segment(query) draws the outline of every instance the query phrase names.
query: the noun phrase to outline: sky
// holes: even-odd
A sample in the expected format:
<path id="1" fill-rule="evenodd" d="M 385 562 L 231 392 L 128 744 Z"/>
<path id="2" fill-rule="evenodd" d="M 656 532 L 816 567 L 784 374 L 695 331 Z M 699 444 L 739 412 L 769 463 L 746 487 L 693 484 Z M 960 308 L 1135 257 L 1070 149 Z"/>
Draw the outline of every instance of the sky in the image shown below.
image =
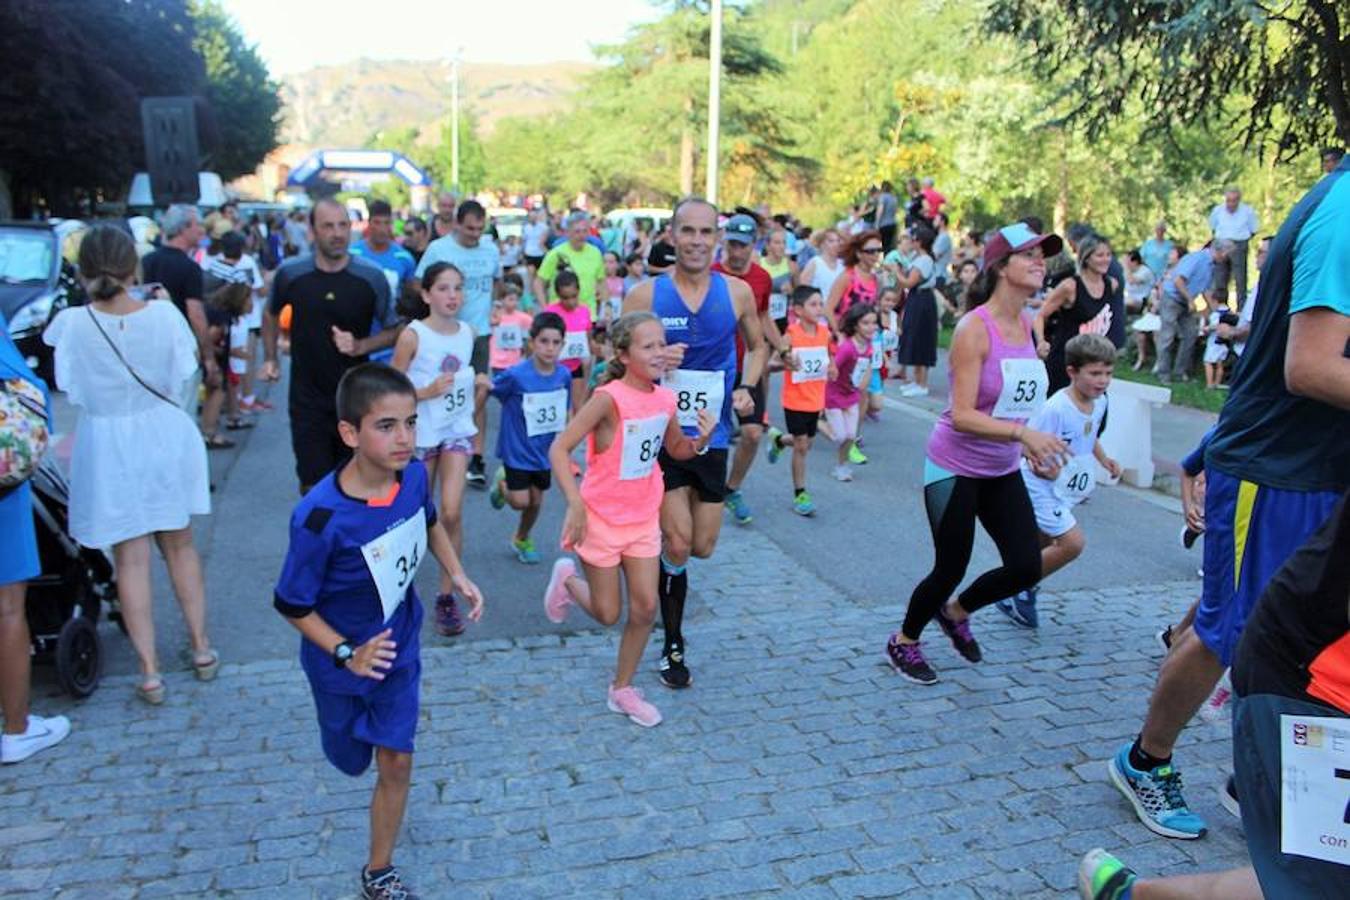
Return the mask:
<path id="1" fill-rule="evenodd" d="M 452 57 L 460 46 L 466 62 L 541 63 L 566 60 L 593 61 L 590 46 L 621 40 L 629 26 L 656 19 L 660 12 L 649 0 L 510 0 L 504 2 L 457 0 L 395 0 L 391 3 L 350 0 L 222 0 L 248 38 L 256 43 L 274 76 L 287 75 L 317 66 L 344 63 L 363 57 L 374 59 L 440 59 Z"/>

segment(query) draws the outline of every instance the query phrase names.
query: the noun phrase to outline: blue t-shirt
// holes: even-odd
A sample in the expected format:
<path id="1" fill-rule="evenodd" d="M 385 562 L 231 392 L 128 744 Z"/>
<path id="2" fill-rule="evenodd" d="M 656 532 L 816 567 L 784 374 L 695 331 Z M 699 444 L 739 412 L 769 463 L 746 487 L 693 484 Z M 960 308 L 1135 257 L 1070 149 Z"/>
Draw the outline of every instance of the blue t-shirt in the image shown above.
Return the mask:
<path id="1" fill-rule="evenodd" d="M 720 273 L 712 272 L 709 287 L 697 314 L 692 313 L 679 294 L 669 275 L 661 275 L 655 279 L 653 287 L 652 311 L 662 322 L 668 344 L 683 343 L 687 345 L 680 370 L 721 372 L 724 391 L 718 422 L 709 445 L 715 449 L 727 449 L 732 429 L 732 394 L 738 379 L 737 364 L 737 316 L 726 280 Z M 697 426 L 684 426 L 683 432 L 693 438 L 698 434 Z"/>
<path id="2" fill-rule="evenodd" d="M 416 269 L 418 278 L 435 262 L 448 262 L 457 267 L 464 277 L 463 305 L 458 315 L 459 320 L 469 325 L 477 336 L 488 335 L 492 332 L 489 322 L 495 282 L 501 275 L 501 261 L 499 249 L 487 236 L 481 237 L 476 247 L 464 247 L 453 233 L 430 242 Z"/>
<path id="3" fill-rule="evenodd" d="M 410 252 L 393 242 L 381 252 L 376 252 L 362 239 L 351 246 L 350 252 L 354 255 L 363 257 L 373 262 L 383 270 L 390 287 L 391 296 L 396 300 L 401 295 L 403 283 L 412 278 L 417 267 L 417 262 Z"/>
<path id="4" fill-rule="evenodd" d="M 1213 259 L 1208 248 L 1202 248 L 1185 255 L 1164 280 L 1162 290 L 1164 296 L 1177 302 L 1182 302 L 1175 285 L 1175 279 L 1180 276 L 1185 278 L 1188 295 L 1198 297 L 1208 289 L 1212 275 Z"/>
<path id="5" fill-rule="evenodd" d="M 1159 277 L 1165 272 L 1170 253 L 1173 246 L 1172 241 L 1165 239 L 1161 241 L 1155 238 L 1150 238 L 1143 243 L 1139 249 L 1140 256 L 1146 265 Z"/>
<path id="6" fill-rule="evenodd" d="M 1202 437 L 1198 445 L 1180 462 L 1180 466 L 1187 475 L 1193 478 L 1199 475 L 1204 469 L 1204 458 L 1206 450 L 1214 434 L 1215 428 L 1211 426 Z"/>
<path id="7" fill-rule="evenodd" d="M 414 459 L 400 475 L 397 493 L 386 506 L 346 496 L 337 480 L 345 465 L 328 474 L 298 503 L 291 516 L 289 548 L 275 590 L 274 606 L 284 614 L 297 618 L 311 610 L 357 647 L 388 627 L 397 646 L 393 669 L 416 664 L 419 656 L 419 634 L 423 613 L 410 572 L 405 597 L 387 623 L 376 586 L 361 547 L 415 516 L 424 516 L 429 529 L 436 522 L 436 512 L 425 467 Z M 302 637 L 300 655 L 304 670 L 316 689 L 335 694 L 363 695 L 381 683 L 336 667 L 326 650 Z"/>
<path id="8" fill-rule="evenodd" d="M 571 371 L 559 364 L 549 376 L 540 373 L 531 359 L 526 359 L 496 375 L 491 392 L 502 404 L 497 453 L 504 464 L 512 469 L 540 471 L 550 470 L 548 452 L 556 436 L 566 424 L 566 411 L 570 402 Z M 524 407 L 524 394 L 541 394 L 562 391 L 564 396 L 560 420 L 556 406 L 544 404 L 532 409 L 534 415 L 550 419 L 550 424 L 558 424 L 558 431 L 545 431 L 529 437 Z"/>

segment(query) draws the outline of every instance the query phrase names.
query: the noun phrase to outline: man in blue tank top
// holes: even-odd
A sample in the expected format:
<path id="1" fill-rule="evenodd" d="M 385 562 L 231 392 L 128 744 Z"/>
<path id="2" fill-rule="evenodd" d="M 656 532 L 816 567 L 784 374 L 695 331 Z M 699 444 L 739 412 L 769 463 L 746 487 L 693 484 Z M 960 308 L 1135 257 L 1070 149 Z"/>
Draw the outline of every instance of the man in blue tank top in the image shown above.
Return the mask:
<path id="1" fill-rule="evenodd" d="M 754 400 L 746 385 L 757 385 L 765 369 L 767 354 L 752 292 L 745 283 L 710 271 L 718 236 L 718 211 L 713 204 L 698 198 L 687 198 L 677 205 L 671 218 L 676 262 L 668 273 L 638 285 L 625 298 L 623 311 L 650 311 L 662 319 L 668 344 L 665 384 L 677 394 L 677 414 L 686 434 L 697 435 L 697 413 L 703 409 L 719 410 L 719 420 L 707 452 L 688 461 L 677 461 L 662 452 L 660 459 L 666 491 L 661 510 L 663 544 L 659 590 L 664 640 L 660 671 L 662 683 L 671 688 L 685 688 L 692 682 L 685 660 L 681 626 L 688 583 L 686 568 L 690 555 L 707 559 L 714 550 L 723 519 L 728 453 L 733 413 L 749 414 Z M 748 351 L 742 381 L 738 381 L 736 336 L 738 328 Z"/>

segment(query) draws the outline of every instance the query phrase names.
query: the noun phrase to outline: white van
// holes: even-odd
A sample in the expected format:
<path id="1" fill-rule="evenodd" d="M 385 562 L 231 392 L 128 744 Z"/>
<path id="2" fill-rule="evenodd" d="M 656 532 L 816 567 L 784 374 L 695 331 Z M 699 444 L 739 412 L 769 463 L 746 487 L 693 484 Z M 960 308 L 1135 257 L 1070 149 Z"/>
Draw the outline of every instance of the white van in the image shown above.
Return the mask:
<path id="1" fill-rule="evenodd" d="M 199 196 L 195 205 L 202 211 L 217 209 L 228 200 L 221 177 L 213 172 L 198 172 Z M 149 174 L 144 172 L 137 172 L 133 177 L 126 201 L 129 210 L 150 210 L 156 207 L 152 195 Z"/>

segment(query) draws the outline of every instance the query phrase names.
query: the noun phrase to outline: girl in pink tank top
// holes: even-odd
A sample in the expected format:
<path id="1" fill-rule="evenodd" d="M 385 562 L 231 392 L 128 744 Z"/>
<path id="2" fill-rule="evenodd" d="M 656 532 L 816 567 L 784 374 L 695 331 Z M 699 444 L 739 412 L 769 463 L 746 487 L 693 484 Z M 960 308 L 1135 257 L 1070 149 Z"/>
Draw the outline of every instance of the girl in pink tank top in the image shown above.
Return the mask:
<path id="1" fill-rule="evenodd" d="M 665 485 L 656 459 L 661 450 L 680 461 L 705 452 L 717 421 L 706 411 L 700 411 L 698 439 L 684 435 L 675 416 L 676 395 L 656 382 L 664 373 L 665 334 L 659 319 L 650 313 L 634 312 L 622 316 L 608 328 L 614 355 L 606 368 L 606 378 L 554 442 L 549 453 L 554 477 L 569 503 L 562 531 L 562 547 L 577 552 L 586 578 L 579 577 L 572 559 L 565 556 L 555 562 L 544 599 L 545 612 L 553 622 L 562 622 L 574 602 L 604 626 L 616 623 L 622 610 L 621 566 L 628 585 L 629 615 L 620 644 L 616 674 L 608 692 L 608 706 L 647 728 L 659 724 L 662 715 L 630 684 L 655 621 L 660 545 L 659 515 Z M 584 438 L 587 442 L 587 471 L 580 489 L 572 473 L 570 455 Z"/>

